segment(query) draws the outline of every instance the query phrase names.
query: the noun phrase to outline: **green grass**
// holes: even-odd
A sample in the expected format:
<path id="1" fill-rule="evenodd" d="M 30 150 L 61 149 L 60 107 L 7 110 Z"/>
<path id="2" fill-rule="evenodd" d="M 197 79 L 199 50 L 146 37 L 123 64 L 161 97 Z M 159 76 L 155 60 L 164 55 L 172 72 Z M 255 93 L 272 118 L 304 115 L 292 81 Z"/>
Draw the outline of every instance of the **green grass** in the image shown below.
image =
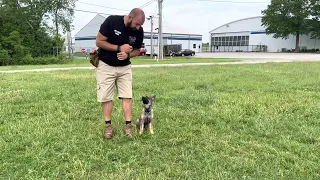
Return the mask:
<path id="1" fill-rule="evenodd" d="M 311 63 L 286 63 L 197 67 L 168 67 L 133 69 L 134 77 L 134 92 L 133 115 L 134 122 L 141 111 L 141 95 L 156 95 L 155 120 L 155 135 L 145 134 L 138 138 L 136 131 L 134 140 L 128 140 L 122 133 L 124 122 L 119 100 L 115 101 L 112 121 L 117 131 L 114 139 L 107 141 L 102 140 L 103 124 L 100 106 L 96 101 L 94 70 L 4 74 L 0 75 L 0 179 L 154 179 L 319 179 L 320 167 L 320 71 L 320 62 Z"/>
<path id="2" fill-rule="evenodd" d="M 184 63 L 192 63 L 213 62 L 231 62 L 240 61 L 236 59 L 220 58 L 222 59 L 208 58 L 196 58 L 192 57 L 189 59 L 184 58 L 186 57 L 176 57 L 172 59 L 168 58 L 165 59 L 157 62 L 156 60 L 150 59 L 150 57 L 136 57 L 131 60 L 132 64 L 138 64 L 136 65 L 143 64 L 172 64 L 179 63 L 177 64 Z M 29 69 L 50 68 L 55 68 L 76 67 L 89 67 L 93 66 L 90 63 L 88 59 L 75 59 L 70 63 L 66 64 L 62 64 L 42 65 L 31 65 L 11 66 L 0 66 L 0 71 L 7 70 L 20 70 Z"/>

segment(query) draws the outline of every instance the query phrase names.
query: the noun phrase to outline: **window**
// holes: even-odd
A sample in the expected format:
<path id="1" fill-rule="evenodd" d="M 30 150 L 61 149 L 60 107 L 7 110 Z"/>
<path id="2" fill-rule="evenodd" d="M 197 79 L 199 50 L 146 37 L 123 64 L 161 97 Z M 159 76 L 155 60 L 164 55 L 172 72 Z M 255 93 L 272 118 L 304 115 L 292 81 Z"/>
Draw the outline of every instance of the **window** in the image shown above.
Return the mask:
<path id="1" fill-rule="evenodd" d="M 212 37 L 212 45 L 219 46 L 248 46 L 249 44 L 249 36 L 226 36 L 224 37 Z"/>
<path id="2" fill-rule="evenodd" d="M 193 48 L 196 48 L 196 44 L 193 44 Z"/>
<path id="3" fill-rule="evenodd" d="M 145 43 L 142 43 L 142 44 L 141 48 L 145 48 Z"/>

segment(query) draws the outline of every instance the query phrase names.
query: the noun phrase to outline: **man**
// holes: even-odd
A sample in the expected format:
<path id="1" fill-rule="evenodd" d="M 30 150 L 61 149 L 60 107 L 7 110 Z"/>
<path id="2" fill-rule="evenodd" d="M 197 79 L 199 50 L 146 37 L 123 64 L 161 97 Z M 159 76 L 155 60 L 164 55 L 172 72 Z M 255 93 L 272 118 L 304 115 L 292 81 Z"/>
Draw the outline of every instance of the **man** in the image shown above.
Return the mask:
<path id="1" fill-rule="evenodd" d="M 97 89 L 98 102 L 101 102 L 105 121 L 105 129 L 104 136 L 107 140 L 113 137 L 113 128 L 111 124 L 111 117 L 113 106 L 114 89 L 117 89 L 118 93 L 118 98 L 122 100 L 122 108 L 124 113 L 125 123 L 124 131 L 126 136 L 132 137 L 132 129 L 133 127 L 131 123 L 132 119 L 132 75 L 130 58 L 134 57 L 139 55 L 144 36 L 144 32 L 142 26 L 145 20 L 145 16 L 144 11 L 138 8 L 134 8 L 129 14 L 124 16 L 114 15 L 108 17 L 101 26 L 96 39 L 96 46 L 100 48 L 99 55 L 99 64 L 96 69 Z"/>

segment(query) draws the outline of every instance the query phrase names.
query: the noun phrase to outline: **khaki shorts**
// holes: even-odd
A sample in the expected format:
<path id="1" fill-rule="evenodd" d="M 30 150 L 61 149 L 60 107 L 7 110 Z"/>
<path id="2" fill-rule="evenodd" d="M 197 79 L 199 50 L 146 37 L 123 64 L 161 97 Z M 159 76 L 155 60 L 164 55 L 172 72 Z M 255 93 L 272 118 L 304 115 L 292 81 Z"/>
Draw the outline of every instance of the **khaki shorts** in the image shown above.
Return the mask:
<path id="1" fill-rule="evenodd" d="M 132 74 L 131 65 L 115 67 L 107 65 L 102 61 L 100 59 L 98 67 L 96 69 L 97 91 L 97 96 L 98 102 L 105 102 L 112 101 L 114 97 L 115 91 L 116 89 L 118 92 L 118 99 L 127 98 L 131 99 L 132 97 Z"/>

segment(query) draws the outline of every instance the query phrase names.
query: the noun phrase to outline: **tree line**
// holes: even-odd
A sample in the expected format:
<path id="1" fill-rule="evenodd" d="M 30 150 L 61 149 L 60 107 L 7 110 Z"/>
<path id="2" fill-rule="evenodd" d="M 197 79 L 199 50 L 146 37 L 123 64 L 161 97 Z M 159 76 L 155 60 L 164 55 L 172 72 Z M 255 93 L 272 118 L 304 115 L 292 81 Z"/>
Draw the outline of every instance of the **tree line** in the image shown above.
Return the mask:
<path id="1" fill-rule="evenodd" d="M 314 38 L 320 38 L 320 0 L 272 0 L 270 5 L 266 9 L 262 11 L 262 23 L 266 28 L 266 34 L 272 34 L 274 38 L 282 38 L 287 39 L 290 35 L 294 35 L 296 38 L 295 51 L 298 52 L 300 51 L 299 43 L 301 35 L 308 35 Z"/>
<path id="2" fill-rule="evenodd" d="M 74 12 L 75 0 L 0 0 L 0 65 L 31 64 L 46 64 L 51 62 L 47 62 L 49 58 L 41 58 L 43 57 L 52 55 L 53 52 L 60 52 L 63 47 L 64 42 L 64 38 L 61 34 L 71 30 L 71 26 L 74 16 Z M 57 60 L 58 59 L 51 58 L 51 61 Z"/>

